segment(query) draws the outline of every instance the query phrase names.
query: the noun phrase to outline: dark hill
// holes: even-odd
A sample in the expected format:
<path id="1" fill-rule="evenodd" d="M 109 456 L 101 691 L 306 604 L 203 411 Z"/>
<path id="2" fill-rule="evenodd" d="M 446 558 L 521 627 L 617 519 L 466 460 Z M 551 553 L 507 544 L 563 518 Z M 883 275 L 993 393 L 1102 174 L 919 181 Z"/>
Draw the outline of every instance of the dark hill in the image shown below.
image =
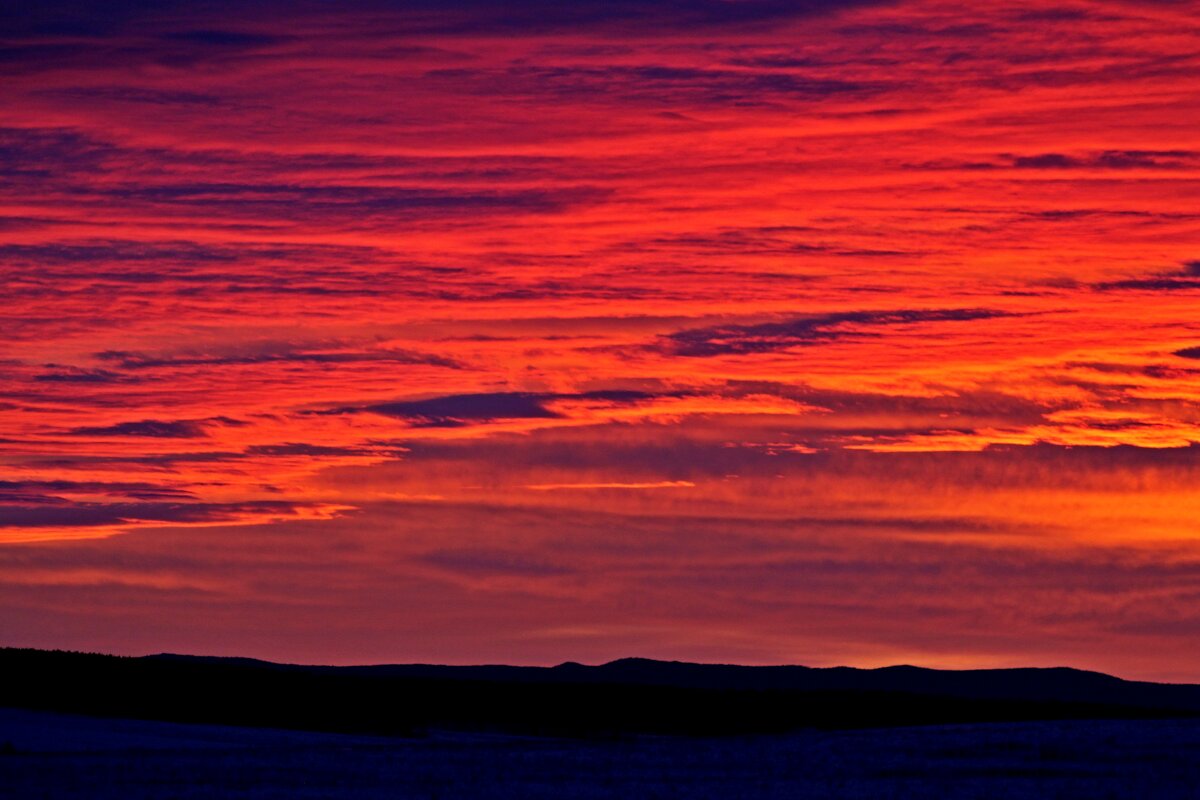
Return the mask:
<path id="1" fill-rule="evenodd" d="M 949 671 L 900 666 L 877 669 L 738 666 L 624 659 L 597 666 L 567 663 L 554 667 L 399 665 L 344 667 L 286 665 L 249 659 L 163 655 L 133 658 L 54 651 L 0 649 L 0 705 L 111 716 L 413 736 L 432 727 L 548 735 L 605 736 L 643 733 L 697 735 L 768 733 L 807 727 L 838 728 L 1023 720 L 1200 716 L 1200 686 L 1133 682 L 1098 673 L 1065 668 Z"/>

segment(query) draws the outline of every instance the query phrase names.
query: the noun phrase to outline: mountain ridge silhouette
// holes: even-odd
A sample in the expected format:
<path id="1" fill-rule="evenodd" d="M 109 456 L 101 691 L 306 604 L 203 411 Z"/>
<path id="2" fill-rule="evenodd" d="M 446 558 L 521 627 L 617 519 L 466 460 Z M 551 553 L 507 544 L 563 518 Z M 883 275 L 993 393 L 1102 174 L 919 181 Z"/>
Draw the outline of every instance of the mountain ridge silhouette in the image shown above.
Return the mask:
<path id="1" fill-rule="evenodd" d="M 8 648 L 0 650 L 0 705 L 110 716 L 411 736 L 437 728 L 574 736 L 653 734 L 714 735 L 778 732 L 803 728 L 848 728 L 1062 719 L 1200 717 L 1200 685 L 1130 681 L 1102 673 L 1066 667 L 942 670 L 905 665 L 875 668 L 707 664 L 628 657 L 593 666 L 568 661 L 554 666 L 398 664 L 339 666 L 285 664 L 249 658 L 169 654 L 134 657 Z"/>

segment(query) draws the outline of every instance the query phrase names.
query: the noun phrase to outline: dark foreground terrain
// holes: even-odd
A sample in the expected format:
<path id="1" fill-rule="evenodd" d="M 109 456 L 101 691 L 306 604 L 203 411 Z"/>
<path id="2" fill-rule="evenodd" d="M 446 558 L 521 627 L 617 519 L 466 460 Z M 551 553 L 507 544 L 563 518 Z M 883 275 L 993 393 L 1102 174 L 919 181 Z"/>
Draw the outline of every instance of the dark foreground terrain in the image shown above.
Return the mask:
<path id="1" fill-rule="evenodd" d="M 721 736 L 900 726 L 1082 719 L 1179 719 L 1200 716 L 1200 686 L 1139 683 L 1072 669 L 944 671 L 899 667 L 872 670 L 707 665 L 627 659 L 593 667 L 570 663 L 551 668 L 422 666 L 318 667 L 275 664 L 253 660 L 163 656 L 137 658 L 0 648 L 0 706 L 108 717 L 420 738 L 432 730 L 601 739 L 644 735 Z"/>
<path id="2" fill-rule="evenodd" d="M 126 657 L 0 648 L 0 798 L 522 798 L 720 798 L 1200 798 L 1200 686 L 1137 683 L 1072 669 L 941 671 L 902 667 L 873 670 L 705 665 L 628 659 L 592 667 L 569 663 L 554 668 L 429 666 L 311 667 L 246 660 L 170 656 Z"/>
<path id="3" fill-rule="evenodd" d="M 84 798 L 134 800 L 145 798 L 296 798 L 402 798 L 559 800 L 566 798 L 676 798 L 724 800 L 787 798 L 1146 798 L 1200 798 L 1200 720 L 1063 721 L 796 732 L 776 735 L 708 738 L 639 736 L 617 741 L 531 738 L 432 731 L 420 740 L 93 718 L 0 708 L 0 745 L 12 743 L 0 757 L 0 796 L 18 798 Z"/>

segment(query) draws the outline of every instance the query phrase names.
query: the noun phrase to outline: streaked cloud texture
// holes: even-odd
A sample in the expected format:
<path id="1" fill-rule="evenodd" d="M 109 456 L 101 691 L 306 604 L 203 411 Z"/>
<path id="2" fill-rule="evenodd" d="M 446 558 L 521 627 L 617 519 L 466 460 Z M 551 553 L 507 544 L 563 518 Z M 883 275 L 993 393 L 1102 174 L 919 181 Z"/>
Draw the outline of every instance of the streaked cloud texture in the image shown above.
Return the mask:
<path id="1" fill-rule="evenodd" d="M 135 652 L 174 650 L 314 661 L 562 662 L 636 655 L 758 663 L 988 665 L 1069 663 L 1137 677 L 1200 680 L 1200 141 L 1200 15 L 1193 3 L 1105 0 L 998 4 L 751 0 L 266 3 L 47 3 L 3 15 L 0 40 L 0 643 Z"/>

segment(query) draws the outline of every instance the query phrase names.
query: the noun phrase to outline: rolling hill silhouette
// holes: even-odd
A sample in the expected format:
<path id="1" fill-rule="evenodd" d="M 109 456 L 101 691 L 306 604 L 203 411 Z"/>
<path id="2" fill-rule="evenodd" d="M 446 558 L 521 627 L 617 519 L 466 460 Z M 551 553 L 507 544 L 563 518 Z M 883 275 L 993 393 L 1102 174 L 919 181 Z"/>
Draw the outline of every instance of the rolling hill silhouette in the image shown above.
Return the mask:
<path id="1" fill-rule="evenodd" d="M 338 667 L 279 664 L 251 659 L 164 655 L 133 658 L 57 651 L 0 648 L 0 705 L 106 716 L 395 735 L 418 735 L 431 728 L 563 736 L 606 736 L 637 734 L 716 735 L 780 732 L 802 728 L 853 728 L 952 723 L 1104 718 L 1155 718 L 1200 716 L 1200 686 L 1127 681 L 1104 674 L 1067 668 L 1038 668 L 952 671 L 900 666 L 873 669 L 701 664 L 628 658 L 592 667 L 570 662 L 553 667 L 401 665 Z"/>

